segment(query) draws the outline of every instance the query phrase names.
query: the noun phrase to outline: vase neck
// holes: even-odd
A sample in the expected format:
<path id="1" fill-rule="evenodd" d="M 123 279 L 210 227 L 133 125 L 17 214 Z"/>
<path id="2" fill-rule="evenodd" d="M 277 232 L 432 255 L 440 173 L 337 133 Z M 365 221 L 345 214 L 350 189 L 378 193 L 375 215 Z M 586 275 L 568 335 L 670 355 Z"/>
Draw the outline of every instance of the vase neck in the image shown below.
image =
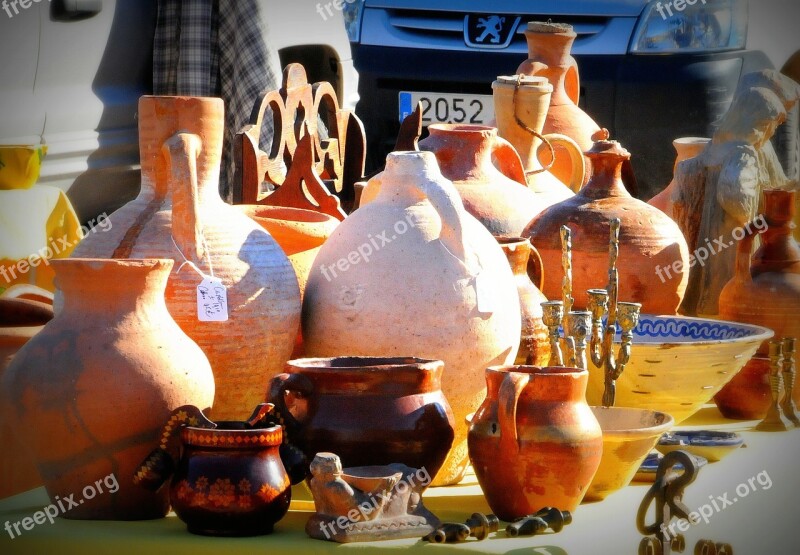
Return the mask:
<path id="1" fill-rule="evenodd" d="M 498 238 L 501 247 L 509 262 L 512 272 L 516 276 L 524 275 L 527 276 L 527 269 L 530 257 L 531 249 L 530 243 L 526 240 L 520 239 L 510 239 Z"/>
<path id="2" fill-rule="evenodd" d="M 764 218 L 767 227 L 764 233 L 764 241 L 758 252 L 757 263 L 761 265 L 772 263 L 791 263 L 800 262 L 800 247 L 793 237 L 795 210 L 795 199 L 796 195 L 795 191 L 768 190 L 763 192 L 765 197 Z"/>
<path id="3" fill-rule="evenodd" d="M 471 127 L 444 124 L 429 126 L 430 137 L 420 145 L 424 149 L 433 151 L 442 173 L 447 179 L 456 182 L 474 181 L 482 182 L 491 180 L 498 171 L 494 166 L 491 159 L 493 147 L 497 139 L 497 130 L 493 128 L 477 126 Z"/>
<path id="4" fill-rule="evenodd" d="M 592 176 L 589 182 L 579 193 L 583 198 L 598 199 L 612 197 L 619 197 L 630 198 L 631 196 L 624 186 L 622 179 L 622 167 L 624 162 L 630 159 L 630 154 L 615 141 L 603 140 L 594 143 L 593 147 L 584 154 L 589 158 L 592 170 Z"/>

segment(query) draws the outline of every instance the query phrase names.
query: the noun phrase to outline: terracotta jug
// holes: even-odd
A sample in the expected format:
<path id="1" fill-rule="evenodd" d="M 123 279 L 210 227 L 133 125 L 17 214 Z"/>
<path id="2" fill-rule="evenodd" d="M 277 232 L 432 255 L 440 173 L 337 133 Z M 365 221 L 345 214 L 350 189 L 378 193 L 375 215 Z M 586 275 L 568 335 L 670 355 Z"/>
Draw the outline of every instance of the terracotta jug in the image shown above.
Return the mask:
<path id="1" fill-rule="evenodd" d="M 508 366 L 488 368 L 486 372 L 487 396 L 476 413 L 469 428 L 469 454 L 478 480 L 492 510 L 501 520 L 508 521 L 535 513 L 546 506 L 573 512 L 582 500 L 600 464 L 603 441 L 600 425 L 586 401 L 585 394 L 588 381 L 588 371 L 561 367 Z"/>
<path id="2" fill-rule="evenodd" d="M 452 412 L 441 390 L 441 378 L 445 365 L 440 361 L 413 358 L 349 357 L 295 359 L 287 364 L 285 373 L 273 378 L 269 395 L 285 422 L 287 436 L 291 444 L 301 449 L 310 461 L 318 452 L 335 452 L 345 466 L 367 466 L 400 463 L 419 469 L 425 468 L 432 477 L 439 471 L 451 447 L 454 435 L 454 424 Z"/>
<path id="3" fill-rule="evenodd" d="M 582 149 L 572 139 L 564 135 L 555 134 L 541 135 L 550 103 L 553 88 L 544 77 L 519 76 L 501 76 L 492 84 L 497 125 L 500 136 L 506 139 L 516 148 L 522 159 L 529 186 L 540 197 L 542 209 L 570 197 L 584 185 L 585 165 Z M 558 146 L 563 147 L 558 151 L 569 156 L 572 171 L 566 185 L 542 166 L 538 155 L 544 141 L 553 149 Z"/>
<path id="4" fill-rule="evenodd" d="M 498 135 L 496 128 L 474 125 L 446 124 L 433 124 L 428 127 L 430 135 L 419 143 L 420 150 L 434 152 L 443 176 L 452 181 L 461 197 L 465 210 L 476 218 L 493 234 L 519 235 L 529 220 L 543 208 L 544 204 L 537 194 L 528 187 L 520 158 L 512 145 Z M 493 162 L 493 158 L 497 160 L 497 168 Z"/>
<path id="5" fill-rule="evenodd" d="M 303 330 L 307 355 L 324 357 L 341 355 L 395 357 L 411 356 L 445 361 L 442 389 L 454 413 L 456 432 L 453 447 L 434 484 L 455 483 L 462 478 L 467 461 L 465 417 L 479 407 L 484 391 L 483 371 L 487 365 L 509 363 L 516 359 L 521 327 L 519 300 L 512 273 L 499 245 L 482 224 L 465 211 L 455 187 L 439 171 L 434 154 L 427 152 L 397 152 L 389 155 L 378 198 L 359 209 L 341 223 L 315 259 L 305 294 Z"/>
<path id="6" fill-rule="evenodd" d="M 675 173 L 680 163 L 685 160 L 693 158 L 700 154 L 711 141 L 711 138 L 691 137 L 683 137 L 673 140 L 673 146 L 677 154 L 674 165 L 673 174 Z M 673 206 L 672 195 L 677 186 L 674 178 L 666 188 L 649 200 L 648 204 L 657 208 L 673 219 Z"/>
<path id="7" fill-rule="evenodd" d="M 661 211 L 631 196 L 621 182 L 622 163 L 630 159 L 630 154 L 615 141 L 600 140 L 586 154 L 593 166 L 591 180 L 576 196 L 546 209 L 529 224 L 523 235 L 529 238 L 541 255 L 545 271 L 543 294 L 550 299 L 561 299 L 562 287 L 560 226 L 567 225 L 572 230 L 573 290 L 575 310 L 585 310 L 588 302 L 587 289 L 605 287 L 608 282 L 610 221 L 615 218 L 621 219 L 617 267 L 619 274 L 619 298 L 642 304 L 642 314 L 675 314 L 686 289 L 689 269 L 688 247 L 678 226 Z"/>
<path id="8" fill-rule="evenodd" d="M 766 190 L 764 194 L 764 216 L 768 227 L 762 234 L 762 246 L 750 257 L 755 234 L 749 233 L 738 243 L 735 274 L 722 290 L 719 301 L 721 319 L 765 326 L 773 330 L 776 338 L 789 337 L 800 337 L 800 246 L 792 237 L 796 191 Z M 764 357 L 767 353 L 767 343 L 760 347 L 758 354 Z M 795 388 L 794 396 L 795 402 L 800 402 L 800 388 Z M 759 228 L 756 224 L 748 226 L 751 231 Z"/>
<path id="9" fill-rule="evenodd" d="M 577 62 L 571 55 L 571 48 L 577 36 L 570 25 L 554 23 L 529 22 L 525 34 L 528 46 L 529 58 L 519 66 L 516 73 L 526 75 L 546 77 L 554 88 L 546 120 L 543 128 L 545 134 L 555 133 L 567 136 L 574 140 L 584 152 L 592 147 L 592 137 L 600 128 L 597 123 L 578 106 L 580 91 L 580 82 Z M 573 172 L 568 156 L 557 148 L 555 161 L 550 171 L 564 183 L 569 183 Z"/>
<path id="10" fill-rule="evenodd" d="M 63 308 L 48 325 L 19 351 L 7 369 L 1 387 L 14 431 L 32 452 L 52 502 L 75 495 L 76 503 L 81 496 L 85 499 L 61 515 L 66 518 L 128 520 L 162 518 L 168 511 L 168 491 L 145 492 L 131 482 L 136 468 L 160 436 L 161 426 L 173 409 L 188 403 L 209 409 L 214 397 L 214 380 L 208 360 L 198 346 L 175 324 L 163 300 L 172 260 L 109 260 L 72 258 L 52 261 L 58 286 L 64 296 Z"/>
<path id="11" fill-rule="evenodd" d="M 289 260 L 272 237 L 238 209 L 223 202 L 217 190 L 223 131 L 223 104 L 220 99 L 183 97 L 143 97 L 139 104 L 140 143 L 142 166 L 142 184 L 140 196 L 109 216 L 111 228 L 103 233 L 91 234 L 80 243 L 73 256 L 82 257 L 120 258 L 153 257 L 174 259 L 175 263 L 166 291 L 167 306 L 176 322 L 205 352 L 214 370 L 217 389 L 213 417 L 222 420 L 242 420 L 250 408 L 262 401 L 270 378 L 281 372 L 293 349 L 299 328 L 300 294 L 297 280 Z M 227 289 L 228 321 L 198 321 L 197 289 L 203 279 L 197 270 L 220 279 Z"/>
<path id="12" fill-rule="evenodd" d="M 541 258 L 536 250 L 527 239 L 520 237 L 498 237 L 496 238 L 508 260 L 514 275 L 520 302 L 522 325 L 520 344 L 515 363 L 521 365 L 531 365 L 542 366 L 547 364 L 550 358 L 549 330 L 542 322 L 543 310 L 541 304 L 548 300 L 541 292 L 543 281 L 543 271 Z"/>
<path id="13" fill-rule="evenodd" d="M 749 420 L 761 420 L 765 418 L 772 403 L 771 387 L 769 380 L 771 362 L 769 358 L 754 356 L 714 397 L 714 401 L 723 416 L 730 419 Z"/>

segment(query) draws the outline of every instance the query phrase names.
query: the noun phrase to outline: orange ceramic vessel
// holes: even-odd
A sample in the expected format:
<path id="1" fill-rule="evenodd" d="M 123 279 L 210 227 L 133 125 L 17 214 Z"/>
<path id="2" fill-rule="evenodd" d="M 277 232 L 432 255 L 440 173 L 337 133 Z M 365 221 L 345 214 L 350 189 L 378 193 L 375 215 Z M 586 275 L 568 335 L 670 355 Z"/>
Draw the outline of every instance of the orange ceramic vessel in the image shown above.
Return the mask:
<path id="1" fill-rule="evenodd" d="M 215 373 L 217 392 L 213 417 L 218 420 L 245 420 L 251 407 L 263 401 L 270 378 L 280 373 L 291 354 L 298 334 L 301 303 L 299 286 L 290 262 L 274 239 L 240 210 L 223 202 L 217 189 L 223 132 L 223 104 L 220 99 L 183 97 L 143 97 L 139 104 L 140 145 L 142 165 L 142 183 L 140 196 L 109 216 L 111 227 L 107 232 L 91 234 L 79 244 L 73 256 L 107 258 L 170 258 L 176 262 L 166 290 L 167 306 L 175 321 L 205 352 Z M 218 277 L 227 288 L 228 320 L 223 322 L 202 322 L 198 320 L 197 288 L 202 279 L 198 271 Z"/>
<path id="2" fill-rule="evenodd" d="M 486 372 L 487 396 L 473 418 L 468 435 L 469 453 L 476 475 L 492 511 L 502 520 L 509 521 L 532 514 L 545 507 L 555 507 L 573 512 L 583 498 L 600 464 L 603 441 L 600 425 L 586 401 L 585 394 L 588 381 L 588 371 L 557 367 L 510 366 L 489 368 Z"/>
<path id="3" fill-rule="evenodd" d="M 761 357 L 753 357 L 714 398 L 714 402 L 724 417 L 732 419 L 747 420 L 760 420 L 765 418 L 772 402 L 771 387 L 769 381 L 770 368 L 771 362 L 769 358 Z"/>
<path id="4" fill-rule="evenodd" d="M 632 197 L 626 190 L 621 180 L 622 163 L 630 159 L 630 154 L 615 141 L 602 140 L 586 153 L 593 166 L 591 181 L 574 197 L 548 208 L 530 223 L 523 234 L 530 239 L 541 255 L 545 270 L 543 294 L 550 299 L 560 299 L 562 295 L 561 249 L 560 226 L 567 225 L 572 231 L 573 296 L 575 310 L 585 310 L 588 302 L 587 289 L 605 287 L 608 282 L 610 221 L 616 217 L 621 221 L 619 253 L 617 264 L 619 275 L 619 298 L 628 301 L 642 303 L 642 313 L 671 315 L 676 313 L 686 289 L 689 272 L 689 256 L 687 244 L 677 224 L 658 209 Z"/>
<path id="5" fill-rule="evenodd" d="M 130 520 L 159 518 L 166 515 L 169 503 L 166 487 L 156 494 L 133 485 L 133 474 L 160 438 L 161 428 L 174 409 L 187 404 L 209 409 L 214 397 L 214 379 L 206 356 L 172 319 L 163 300 L 172 260 L 127 260 L 67 259 L 50 261 L 56 272 L 57 285 L 64 294 L 63 308 L 50 323 L 18 352 L 2 379 L 3 404 L 17 436 L 33 454 L 51 500 L 73 498 L 79 503 L 63 514 L 64 518 Z M 94 487 L 93 497 L 84 489 Z"/>
<path id="6" fill-rule="evenodd" d="M 542 199 L 528 187 L 522 163 L 514 147 L 504 139 L 498 136 L 496 128 L 475 125 L 436 124 L 429 126 L 430 136 L 419 143 L 420 150 L 434 152 L 442 174 L 453 182 L 462 199 L 465 209 L 482 223 L 493 235 L 518 235 L 533 216 L 543 209 Z M 497 160 L 497 168 L 493 162 L 493 158 Z"/>
<path id="7" fill-rule="evenodd" d="M 592 137 L 600 128 L 597 123 L 578 106 L 580 90 L 580 81 L 577 62 L 571 55 L 571 48 L 577 36 L 570 25 L 551 23 L 529 22 L 525 33 L 530 57 L 519 66 L 516 73 L 520 74 L 546 77 L 554 88 L 544 129 L 545 134 L 557 133 L 571 138 L 585 151 L 592 147 Z M 550 171 L 563 182 L 568 184 L 573 171 L 568 153 L 556 147 L 556 159 Z"/>
<path id="8" fill-rule="evenodd" d="M 792 235 L 795 212 L 795 191 L 765 190 L 764 195 L 764 213 L 768 228 L 762 234 L 763 244 L 750 259 L 754 235 L 750 234 L 738 243 L 735 275 L 722 290 L 719 301 L 721 319 L 759 325 L 773 329 L 776 338 L 789 337 L 800 338 L 800 247 Z M 800 402 L 800 388 L 795 388 L 794 396 L 795 402 Z M 767 354 L 767 345 L 763 344 L 759 350 L 759 356 Z"/>
<path id="9" fill-rule="evenodd" d="M 548 300 L 538 288 L 542 286 L 543 272 L 541 257 L 528 240 L 520 237 L 496 237 L 507 258 L 513 272 L 519 296 L 522 321 L 520 344 L 515 363 L 519 365 L 531 365 L 542 366 L 548 363 L 550 356 L 549 330 L 542 322 L 543 310 L 541 304 Z M 531 277 L 535 280 L 535 285 Z"/>

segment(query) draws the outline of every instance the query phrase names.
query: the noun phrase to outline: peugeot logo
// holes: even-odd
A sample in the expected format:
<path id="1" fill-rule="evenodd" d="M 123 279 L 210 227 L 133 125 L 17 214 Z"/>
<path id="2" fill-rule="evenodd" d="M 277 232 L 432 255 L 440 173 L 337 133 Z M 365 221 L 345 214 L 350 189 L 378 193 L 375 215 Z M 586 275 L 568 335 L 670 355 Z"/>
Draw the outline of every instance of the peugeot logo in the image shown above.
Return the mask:
<path id="1" fill-rule="evenodd" d="M 473 14 L 465 16 L 464 29 L 465 43 L 471 47 L 485 49 L 502 49 L 508 47 L 522 18 L 518 17 L 492 14 Z"/>

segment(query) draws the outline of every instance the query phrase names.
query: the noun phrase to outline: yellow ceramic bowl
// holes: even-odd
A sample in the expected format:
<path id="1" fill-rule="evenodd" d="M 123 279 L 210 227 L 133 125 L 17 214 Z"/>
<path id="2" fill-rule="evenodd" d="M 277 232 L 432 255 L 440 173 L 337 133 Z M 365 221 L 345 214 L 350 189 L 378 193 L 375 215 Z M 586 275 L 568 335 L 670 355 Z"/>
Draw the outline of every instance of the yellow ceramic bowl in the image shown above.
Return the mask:
<path id="1" fill-rule="evenodd" d="M 0 190 L 27 189 L 31 187 L 39 177 L 42 160 L 48 149 L 45 145 L 0 145 Z"/>
<path id="2" fill-rule="evenodd" d="M 757 350 L 761 343 L 774 335 L 772 331 L 763 327 L 724 321 L 687 317 L 642 315 L 634 334 L 631 359 L 617 383 L 615 406 L 641 408 L 670 413 L 678 424 L 696 412 L 736 375 Z M 604 383 L 602 370 L 595 367 L 590 362 L 587 398 L 590 404 L 601 406 Z"/>
<path id="3" fill-rule="evenodd" d="M 600 501 L 612 493 L 628 485 L 633 479 L 640 466 L 661 436 L 674 425 L 674 419 L 668 414 L 651 410 L 613 407 L 609 408 L 593 406 L 592 410 L 599 423 L 603 433 L 603 450 L 600 465 L 583 501 Z"/>

